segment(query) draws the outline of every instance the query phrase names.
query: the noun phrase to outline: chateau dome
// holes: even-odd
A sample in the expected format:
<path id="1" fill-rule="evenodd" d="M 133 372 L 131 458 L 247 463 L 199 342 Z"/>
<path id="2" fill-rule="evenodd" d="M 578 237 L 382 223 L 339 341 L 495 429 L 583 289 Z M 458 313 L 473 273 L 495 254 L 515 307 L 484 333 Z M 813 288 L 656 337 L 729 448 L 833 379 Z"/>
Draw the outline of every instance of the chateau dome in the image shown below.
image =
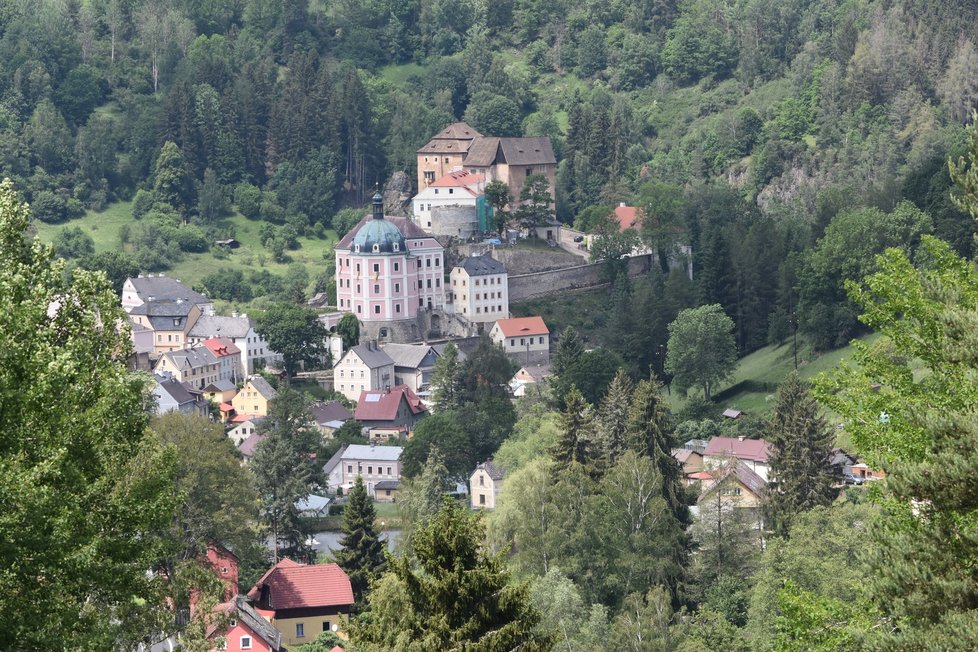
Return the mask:
<path id="1" fill-rule="evenodd" d="M 365 220 L 356 231 L 349 249 L 363 253 L 383 253 L 406 252 L 406 245 L 404 236 L 394 223 L 384 218 L 383 211 L 382 196 L 378 193 L 373 196 L 373 214 L 372 219 Z"/>

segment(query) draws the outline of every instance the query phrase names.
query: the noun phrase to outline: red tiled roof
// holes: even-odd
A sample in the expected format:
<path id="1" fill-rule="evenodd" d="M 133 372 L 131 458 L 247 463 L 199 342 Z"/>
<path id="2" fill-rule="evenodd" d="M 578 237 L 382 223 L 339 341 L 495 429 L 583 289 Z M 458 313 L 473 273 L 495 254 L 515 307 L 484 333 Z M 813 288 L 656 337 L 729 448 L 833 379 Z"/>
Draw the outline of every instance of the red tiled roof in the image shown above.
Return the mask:
<path id="1" fill-rule="evenodd" d="M 530 316 L 532 317 L 515 318 L 498 320 L 496 323 L 505 337 L 515 337 L 533 335 L 549 334 L 549 330 L 541 316 Z"/>
<path id="2" fill-rule="evenodd" d="M 449 172 L 430 184 L 429 187 L 466 187 L 482 183 L 485 179 L 485 175 L 471 173 L 465 170 L 460 170 Z"/>
<path id="3" fill-rule="evenodd" d="M 691 479 L 702 480 L 709 480 L 713 478 L 713 477 L 709 472 L 705 471 L 699 471 L 701 472 L 690 473 L 687 477 Z"/>
<path id="4" fill-rule="evenodd" d="M 389 392 L 385 390 L 378 390 L 362 391 L 355 412 L 355 419 L 359 421 L 390 421 L 396 418 L 398 408 L 402 400 L 406 402 L 411 412 L 416 415 L 427 410 L 417 395 L 406 385 L 398 385 L 391 388 Z"/>
<path id="5" fill-rule="evenodd" d="M 219 410 L 223 412 L 230 412 L 234 410 L 234 408 L 232 404 L 228 402 L 221 402 L 219 408 Z"/>
<path id="6" fill-rule="evenodd" d="M 207 348 L 217 357 L 235 356 L 240 355 L 241 351 L 235 344 L 228 339 L 224 338 L 210 338 L 200 342 Z"/>
<path id="7" fill-rule="evenodd" d="M 709 441 L 703 454 L 705 456 L 715 456 L 728 455 L 738 459 L 767 463 L 769 454 L 769 444 L 761 438 L 756 440 L 725 437 L 714 437 Z"/>
<path id="8" fill-rule="evenodd" d="M 614 209 L 614 216 L 619 225 L 619 229 L 622 233 L 629 228 L 638 228 L 640 225 L 640 211 L 637 207 L 620 205 Z"/>
<path id="9" fill-rule="evenodd" d="M 249 592 L 247 597 L 256 602 L 267 600 L 268 608 L 276 610 L 353 605 L 354 601 L 351 584 L 348 575 L 336 564 L 302 565 L 288 559 L 284 559 L 267 571 Z"/>

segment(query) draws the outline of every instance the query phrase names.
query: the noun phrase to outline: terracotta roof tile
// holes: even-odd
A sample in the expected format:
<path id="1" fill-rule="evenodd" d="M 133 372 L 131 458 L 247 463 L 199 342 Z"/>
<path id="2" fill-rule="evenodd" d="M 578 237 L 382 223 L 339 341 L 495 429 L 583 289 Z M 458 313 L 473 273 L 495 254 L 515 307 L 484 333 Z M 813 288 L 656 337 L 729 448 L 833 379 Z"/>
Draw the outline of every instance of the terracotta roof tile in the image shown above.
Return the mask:
<path id="1" fill-rule="evenodd" d="M 725 437 L 714 437 L 709 441 L 704 452 L 704 456 L 716 456 L 727 455 L 739 459 L 767 463 L 769 452 L 769 445 L 764 439 L 745 439 Z"/>
<path id="2" fill-rule="evenodd" d="M 284 559 L 268 571 L 248 593 L 248 597 L 263 606 L 276 610 L 353 605 L 354 599 L 351 585 L 348 575 L 336 564 L 302 565 L 288 559 Z"/>
<path id="3" fill-rule="evenodd" d="M 417 415 L 427 410 L 422 403 L 419 397 L 406 385 L 398 385 L 391 388 L 389 392 L 385 390 L 372 390 L 362 392 L 357 405 L 354 418 L 359 421 L 391 421 L 396 417 L 398 408 L 402 401 L 406 402 L 412 414 Z"/>
<path id="4" fill-rule="evenodd" d="M 498 320 L 496 323 L 505 337 L 515 337 L 533 335 L 549 334 L 549 330 L 541 316 L 532 316 L 530 317 L 515 318 Z"/>

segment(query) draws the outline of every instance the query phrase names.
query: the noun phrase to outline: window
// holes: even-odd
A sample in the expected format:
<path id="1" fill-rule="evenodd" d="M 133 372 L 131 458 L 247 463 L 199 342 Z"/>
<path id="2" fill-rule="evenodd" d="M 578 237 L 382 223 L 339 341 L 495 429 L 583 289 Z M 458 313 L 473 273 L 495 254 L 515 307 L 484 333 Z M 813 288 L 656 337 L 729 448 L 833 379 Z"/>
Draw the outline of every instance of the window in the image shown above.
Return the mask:
<path id="1" fill-rule="evenodd" d="M 440 258 L 435 258 L 435 267 L 440 267 Z"/>
<path id="2" fill-rule="evenodd" d="M 372 252 L 375 253 L 379 253 L 380 249 L 380 248 L 379 244 L 374 244 L 372 247 Z"/>
<path id="3" fill-rule="evenodd" d="M 423 288 L 423 281 L 424 280 L 420 279 L 418 281 L 418 288 L 421 289 Z"/>
<path id="4" fill-rule="evenodd" d="M 331 625 L 330 621 L 323 621 L 323 630 L 324 632 L 329 631 L 331 631 Z"/>
<path id="5" fill-rule="evenodd" d="M 399 271 L 399 264 L 398 262 L 394 262 L 393 266 L 393 270 L 396 272 Z"/>
<path id="6" fill-rule="evenodd" d="M 481 307 L 477 306 L 476 309 L 476 314 L 481 313 Z"/>
<path id="7" fill-rule="evenodd" d="M 435 281 L 435 286 L 437 287 L 441 287 L 440 284 L 441 279 L 440 278 L 436 278 Z"/>
<path id="8" fill-rule="evenodd" d="M 510 342 L 510 347 L 515 346 L 515 339 L 511 339 Z"/>
<path id="9" fill-rule="evenodd" d="M 297 623 L 296 626 L 296 638 L 300 638 L 304 637 L 304 624 L 302 623 Z"/>
<path id="10" fill-rule="evenodd" d="M 355 244 L 354 247 L 355 253 L 360 253 L 360 246 L 359 244 Z M 357 266 L 359 272 L 359 263 Z"/>
<path id="11" fill-rule="evenodd" d="M 174 319 L 173 322 L 173 326 L 178 327 L 180 326 L 180 319 Z"/>
<path id="12" fill-rule="evenodd" d="M 360 271 L 360 263 L 357 263 L 356 268 L 356 272 L 359 273 Z"/>
<path id="13" fill-rule="evenodd" d="M 228 572 L 228 567 L 226 566 L 222 566 L 221 569 L 221 573 L 226 575 Z"/>
<path id="14" fill-rule="evenodd" d="M 252 638 L 249 636 L 241 636 L 240 641 L 240 648 L 243 650 L 248 649 L 252 649 Z"/>
<path id="15" fill-rule="evenodd" d="M 524 338 L 521 338 L 520 341 L 520 345 L 523 346 L 525 342 L 524 343 Z"/>
<path id="16" fill-rule="evenodd" d="M 420 269 L 422 268 L 422 262 L 420 258 L 417 261 L 417 268 Z"/>
<path id="17" fill-rule="evenodd" d="M 481 293 L 476 293 L 475 298 L 475 300 L 479 300 L 481 295 L 479 294 Z"/>
<path id="18" fill-rule="evenodd" d="M 157 341 L 160 342 L 162 341 L 162 334 L 158 334 L 157 337 Z"/>
<path id="19" fill-rule="evenodd" d="M 426 284 L 428 289 L 431 289 L 432 285 L 432 281 L 429 277 L 429 279 L 427 279 L 427 284 Z"/>
<path id="20" fill-rule="evenodd" d="M 423 307 L 424 304 L 423 299 L 424 298 L 419 298 L 419 306 Z M 419 280 L 419 284 L 420 286 L 420 282 Z"/>
<path id="21" fill-rule="evenodd" d="M 486 498 L 485 494 L 480 494 L 479 497 L 479 501 L 480 505 L 485 505 L 486 503 Z"/>
<path id="22" fill-rule="evenodd" d="M 544 339 L 541 335 L 541 337 L 539 337 L 539 344 L 544 344 Z"/>
<path id="23" fill-rule="evenodd" d="M 480 486 L 484 486 L 484 477 L 481 473 L 479 476 L 479 484 Z"/>
<path id="24" fill-rule="evenodd" d="M 392 475 L 392 467 L 388 466 L 387 469 L 387 475 L 390 476 Z"/>
<path id="25" fill-rule="evenodd" d="M 393 243 L 392 248 L 394 252 L 398 252 L 399 250 L 399 243 L 395 243 L 397 242 Z"/>
<path id="26" fill-rule="evenodd" d="M 439 190 L 437 188 L 434 190 L 434 194 L 438 194 Z"/>
<path id="27" fill-rule="evenodd" d="M 357 305 L 356 307 L 357 309 L 357 313 L 362 313 L 362 307 L 361 305 Z"/>
<path id="28" fill-rule="evenodd" d="M 394 286 L 394 291 L 395 293 L 399 293 L 400 291 L 400 287 L 399 283 L 395 283 Z"/>
<path id="29" fill-rule="evenodd" d="M 373 269 L 374 273 L 378 273 L 379 271 L 379 263 L 374 263 L 373 265 Z"/>
<path id="30" fill-rule="evenodd" d="M 448 190 L 449 194 L 453 194 L 454 189 L 453 188 L 449 188 Z"/>
<path id="31" fill-rule="evenodd" d="M 395 307 L 395 311 L 396 313 L 400 313 L 401 312 L 401 308 L 400 304 L 396 304 Z"/>
<path id="32" fill-rule="evenodd" d="M 389 490 L 385 490 L 385 494 L 386 496 L 390 496 L 391 494 L 391 490 L 387 489 Z"/>
<path id="33" fill-rule="evenodd" d="M 426 258 L 425 261 L 425 266 L 430 268 L 431 266 L 431 260 L 430 258 Z"/>
<path id="34" fill-rule="evenodd" d="M 380 292 L 380 285 L 378 284 L 374 284 L 373 289 L 373 290 L 375 294 L 379 294 Z"/>

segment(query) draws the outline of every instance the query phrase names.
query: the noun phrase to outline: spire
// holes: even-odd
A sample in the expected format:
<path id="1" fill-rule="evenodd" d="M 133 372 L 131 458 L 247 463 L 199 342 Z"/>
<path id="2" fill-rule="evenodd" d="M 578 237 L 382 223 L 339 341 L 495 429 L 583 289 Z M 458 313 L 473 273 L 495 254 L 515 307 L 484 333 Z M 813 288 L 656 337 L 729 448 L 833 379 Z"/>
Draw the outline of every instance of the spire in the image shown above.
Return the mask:
<path id="1" fill-rule="evenodd" d="M 372 198 L 373 206 L 373 219 L 378 220 L 384 219 L 383 202 L 383 198 L 379 190 L 379 184 Z"/>

